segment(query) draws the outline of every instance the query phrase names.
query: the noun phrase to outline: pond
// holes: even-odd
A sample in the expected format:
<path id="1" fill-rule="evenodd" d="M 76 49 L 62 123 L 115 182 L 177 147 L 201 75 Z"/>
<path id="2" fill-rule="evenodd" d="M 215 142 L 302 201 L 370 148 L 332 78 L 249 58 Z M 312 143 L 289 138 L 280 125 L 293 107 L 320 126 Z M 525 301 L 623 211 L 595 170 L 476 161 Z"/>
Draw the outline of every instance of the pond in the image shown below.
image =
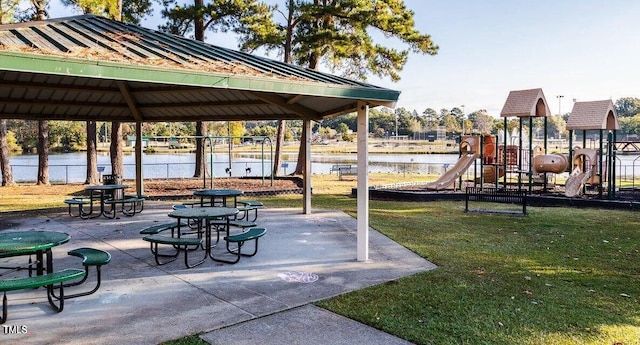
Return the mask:
<path id="1" fill-rule="evenodd" d="M 369 172 L 376 172 L 440 174 L 451 164 L 455 164 L 458 157 L 454 154 L 369 154 Z M 143 153 L 143 173 L 145 178 L 189 178 L 193 176 L 195 157 L 194 153 L 155 153 L 151 154 Z M 233 154 L 230 165 L 228 153 L 213 153 L 213 167 L 214 177 L 230 176 L 235 177 L 251 176 L 256 177 L 269 176 L 271 161 L 269 157 L 262 159 L 260 153 L 237 153 Z M 86 177 L 86 153 L 82 152 L 49 155 L 49 175 L 51 183 L 64 183 L 83 182 Z M 37 180 L 38 155 L 17 155 L 10 157 L 15 182 L 27 182 Z M 336 164 L 347 164 L 356 165 L 357 159 L 356 154 L 342 154 L 312 153 L 312 174 L 327 174 L 331 172 L 331 167 Z M 123 161 L 125 173 L 123 178 L 132 180 L 135 176 L 135 155 L 125 153 Z M 290 154 L 284 153 L 280 173 L 284 174 L 291 173 L 295 167 L 297 160 L 297 154 Z M 103 174 L 111 174 L 109 154 L 104 153 L 98 153 L 98 168 L 103 167 Z"/>

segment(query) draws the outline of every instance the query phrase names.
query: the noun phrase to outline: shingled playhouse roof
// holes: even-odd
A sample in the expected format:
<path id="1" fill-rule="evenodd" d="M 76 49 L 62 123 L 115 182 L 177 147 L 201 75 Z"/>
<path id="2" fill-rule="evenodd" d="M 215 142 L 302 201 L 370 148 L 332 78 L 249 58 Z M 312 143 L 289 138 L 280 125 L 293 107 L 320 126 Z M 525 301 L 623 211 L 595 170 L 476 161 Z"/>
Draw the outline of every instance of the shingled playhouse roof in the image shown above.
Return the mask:
<path id="1" fill-rule="evenodd" d="M 277 120 L 299 119 L 318 120 L 356 110 L 358 100 L 373 106 L 394 106 L 400 92 L 256 56 L 161 32 L 92 15 L 73 17 L 0 26 L 0 118 L 90 121 L 91 120 L 129 122 L 178 121 Z"/>
<path id="2" fill-rule="evenodd" d="M 567 122 L 566 129 L 569 130 L 619 130 L 620 127 L 612 100 L 603 100 L 599 101 L 575 102 L 572 110 Z"/>
<path id="3" fill-rule="evenodd" d="M 501 117 L 542 117 L 550 115 L 550 111 L 541 88 L 535 89 L 511 91 L 510 92 L 501 112 Z"/>

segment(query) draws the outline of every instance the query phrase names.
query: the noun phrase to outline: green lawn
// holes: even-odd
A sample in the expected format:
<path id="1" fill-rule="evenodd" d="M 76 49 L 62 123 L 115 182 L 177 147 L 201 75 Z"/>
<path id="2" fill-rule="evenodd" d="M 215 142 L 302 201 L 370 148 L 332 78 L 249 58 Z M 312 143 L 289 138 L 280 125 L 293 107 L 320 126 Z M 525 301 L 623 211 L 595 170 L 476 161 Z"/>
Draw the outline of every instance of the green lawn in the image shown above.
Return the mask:
<path id="1" fill-rule="evenodd" d="M 463 202 L 388 202 L 372 201 L 370 205 L 370 222 L 372 227 L 438 265 L 438 269 L 343 295 L 317 304 L 330 310 L 418 344 L 640 344 L 640 214 L 636 212 L 569 208 L 528 208 L 529 215 L 525 217 L 487 214 L 465 214 Z M 339 208 L 355 216 L 356 202 L 352 197 L 334 195 L 314 195 L 313 208 Z M 262 200 L 270 206 L 299 206 L 299 196 L 288 196 Z"/>
<path id="2" fill-rule="evenodd" d="M 439 266 L 436 270 L 352 293 L 320 303 L 321 306 L 419 344 L 640 344 L 640 215 L 636 212 L 562 208 L 530 208 L 528 217 L 520 217 L 480 214 L 464 214 L 462 203 L 446 202 L 422 203 L 394 202 L 371 202 L 371 226 Z"/>

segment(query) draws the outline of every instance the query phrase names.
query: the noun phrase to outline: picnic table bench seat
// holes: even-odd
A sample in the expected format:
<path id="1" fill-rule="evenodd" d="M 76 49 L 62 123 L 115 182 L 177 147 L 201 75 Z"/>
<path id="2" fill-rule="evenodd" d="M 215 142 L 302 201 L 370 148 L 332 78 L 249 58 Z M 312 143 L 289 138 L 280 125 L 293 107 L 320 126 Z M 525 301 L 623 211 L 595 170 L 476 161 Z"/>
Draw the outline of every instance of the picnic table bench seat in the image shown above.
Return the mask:
<path id="1" fill-rule="evenodd" d="M 111 216 L 111 218 L 115 218 L 118 204 L 122 206 L 120 210 L 125 216 L 133 216 L 137 213 L 142 212 L 144 208 L 144 197 L 127 197 L 122 199 L 108 199 L 104 201 L 104 205 L 111 205 L 111 210 L 108 212 Z"/>
<path id="2" fill-rule="evenodd" d="M 227 243 L 227 251 L 236 255 L 235 260 L 228 260 L 216 258 L 214 260 L 227 263 L 234 264 L 240 261 L 241 256 L 245 256 L 250 257 L 256 255 L 258 251 L 258 242 L 259 238 L 265 235 L 267 231 L 265 228 L 253 228 L 241 233 L 227 236 L 224 238 Z M 242 253 L 241 250 L 246 241 L 255 241 L 254 251 L 250 254 Z M 234 249 L 229 248 L 229 243 L 237 243 L 237 247 Z"/>
<path id="3" fill-rule="evenodd" d="M 191 264 L 188 259 L 188 246 L 201 246 L 203 242 L 203 238 L 191 237 L 171 237 L 157 234 L 143 236 L 143 240 L 150 243 L 150 249 L 154 256 L 155 261 L 159 265 L 167 264 L 176 260 L 181 250 L 184 249 L 184 263 L 187 268 L 191 268 L 202 264 L 206 258 L 206 253 L 203 259 Z M 158 249 L 159 244 L 174 246 L 175 253 L 169 254 L 160 253 Z M 164 257 L 171 258 L 166 261 L 161 261 L 159 257 Z"/>
<path id="4" fill-rule="evenodd" d="M 179 226 L 181 227 L 183 226 L 187 226 L 187 224 L 182 222 L 179 224 L 176 222 L 168 222 L 170 223 L 166 223 L 149 226 L 143 229 L 138 232 L 142 235 L 151 235 L 158 234 L 162 232 L 167 230 L 171 230 L 172 238 L 174 234 L 174 230 Z"/>
<path id="5" fill-rule="evenodd" d="M 239 220 L 249 220 L 249 212 L 254 211 L 253 217 L 252 221 L 256 221 L 258 217 L 258 209 L 263 207 L 264 205 L 262 202 L 250 200 L 240 200 L 235 203 L 238 205 L 239 214 L 243 215 L 236 218 Z"/>
<path id="6" fill-rule="evenodd" d="M 69 251 L 68 255 L 82 258 L 82 264 L 85 270 L 85 276 L 80 280 L 75 282 L 64 284 L 64 287 L 78 286 L 86 281 L 89 275 L 89 268 L 92 266 L 96 267 L 96 285 L 91 290 L 76 293 L 65 296 L 66 299 L 89 295 L 95 293 L 99 288 L 101 284 L 101 266 L 108 264 L 111 260 L 111 255 L 107 251 L 86 247 L 78 248 Z"/>
<path id="7" fill-rule="evenodd" d="M 83 218 L 88 215 L 88 212 L 85 212 L 84 207 L 85 205 L 89 205 L 91 202 L 87 200 L 83 199 L 79 199 L 74 197 L 75 198 L 63 200 L 65 201 L 63 202 L 68 205 L 68 214 L 72 217 L 78 217 Z M 77 205 L 78 209 L 77 214 L 73 214 L 72 208 Z"/>
<path id="8" fill-rule="evenodd" d="M 230 226 L 233 226 L 243 228 L 252 228 L 257 226 L 257 223 L 253 221 L 237 220 L 230 220 L 229 223 Z"/>
<path id="9" fill-rule="evenodd" d="M 61 312 L 64 307 L 64 282 L 83 278 L 86 274 L 85 270 L 79 269 L 68 268 L 62 270 L 46 274 L 19 278 L 5 279 L 0 279 L 0 292 L 3 292 L 2 309 L 2 317 L 0 320 L 0 324 L 6 322 L 8 313 L 7 308 L 8 304 L 7 299 L 7 292 L 17 290 L 30 289 L 47 286 L 47 296 L 50 306 L 57 312 Z M 60 291 L 59 297 L 54 295 L 54 284 L 60 284 L 57 287 Z M 57 305 L 54 300 L 58 300 Z"/>

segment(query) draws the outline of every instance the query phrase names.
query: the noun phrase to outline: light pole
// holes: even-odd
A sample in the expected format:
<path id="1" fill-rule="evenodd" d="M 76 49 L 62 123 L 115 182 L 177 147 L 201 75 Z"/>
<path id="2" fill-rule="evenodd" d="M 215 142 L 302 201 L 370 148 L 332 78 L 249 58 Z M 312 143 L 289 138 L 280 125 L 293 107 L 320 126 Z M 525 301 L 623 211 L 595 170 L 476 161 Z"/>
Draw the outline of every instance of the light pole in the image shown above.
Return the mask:
<path id="1" fill-rule="evenodd" d="M 562 116 L 561 107 L 561 101 L 564 96 L 565 95 L 558 95 L 557 98 L 558 98 L 559 110 L 559 115 Z M 558 137 L 560 140 L 561 136 L 560 130 L 558 130 L 558 131 Z"/>
<path id="2" fill-rule="evenodd" d="M 561 101 L 563 97 L 564 99 L 564 95 L 558 95 L 557 98 L 558 98 L 559 110 L 559 115 L 562 115 L 561 108 Z"/>

